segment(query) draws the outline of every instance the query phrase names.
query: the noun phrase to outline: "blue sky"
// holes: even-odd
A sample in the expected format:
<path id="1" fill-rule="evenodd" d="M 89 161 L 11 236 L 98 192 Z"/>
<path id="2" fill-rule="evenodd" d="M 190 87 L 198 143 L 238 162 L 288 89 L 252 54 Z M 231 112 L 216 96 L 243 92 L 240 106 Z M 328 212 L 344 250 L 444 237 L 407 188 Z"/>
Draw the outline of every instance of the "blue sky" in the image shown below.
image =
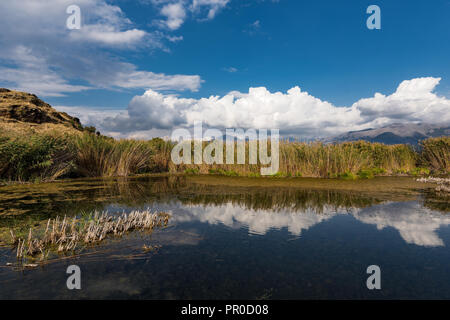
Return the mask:
<path id="1" fill-rule="evenodd" d="M 50 1 L 58 4 L 36 9 L 36 0 L 26 0 L 12 4 L 0 4 L 8 19 L 0 23 L 2 30 L 8 27 L 12 36 L 0 35 L 0 85 L 34 92 L 53 105 L 77 115 L 83 120 L 112 132 L 128 134 L 136 120 L 131 118 L 154 117 L 138 126 L 138 131 L 165 130 L 178 126 L 188 126 L 199 106 L 199 101 L 214 96 L 224 97 L 232 91 L 240 92 L 232 98 L 237 100 L 251 88 L 264 87 L 268 98 L 261 102 L 261 109 L 266 111 L 266 117 L 257 121 L 209 121 L 209 125 L 230 126 L 270 125 L 275 109 L 264 105 L 278 91 L 285 95 L 289 89 L 297 86 L 315 99 L 297 100 L 293 98 L 282 101 L 293 109 L 280 107 L 285 116 L 305 116 L 305 110 L 296 115 L 296 110 L 312 108 L 309 103 L 318 99 L 331 105 L 320 105 L 320 122 L 313 116 L 308 120 L 316 122 L 314 132 L 331 122 L 330 134 L 350 129 L 389 124 L 395 120 L 418 121 L 420 109 L 438 103 L 428 121 L 449 120 L 441 115 L 449 105 L 447 99 L 438 99 L 450 96 L 450 0 L 420 1 L 376 1 L 212 0 L 113 0 Z M 338 107 L 349 108 L 356 103 L 360 117 L 351 117 L 354 122 L 339 126 L 324 118 L 327 109 L 332 116 Z M 419 79 L 409 87 L 424 87 L 423 95 L 415 98 L 415 102 L 405 101 L 404 95 L 389 98 L 404 80 Z M 64 27 L 67 4 L 77 4 L 81 8 L 82 22 L 81 30 L 68 30 Z M 381 30 L 368 30 L 366 8 L 374 3 L 381 8 Z M 275 117 L 273 122 L 299 134 L 311 134 L 312 130 L 296 130 L 303 122 L 276 121 Z M 372 101 L 371 108 L 382 105 L 379 112 L 357 103 L 363 98 L 374 98 L 377 91 L 388 97 L 382 101 Z M 209 101 L 202 110 L 217 117 L 230 117 L 217 113 L 223 105 Z M 406 105 L 401 113 L 393 115 L 389 107 L 396 103 Z M 153 118 L 165 116 L 174 108 L 179 108 L 178 113 L 159 123 Z M 229 113 L 247 102 L 242 101 L 221 109 Z M 48 74 L 48 86 L 31 72 Z M 360 115 L 378 113 L 378 118 L 362 119 Z M 27 20 L 18 31 L 14 21 Z M 170 97 L 192 99 L 192 101 L 176 100 L 175 107 Z M 22 76 L 27 76 L 37 81 L 24 81 Z M 52 81 L 59 84 L 58 88 L 51 88 Z M 107 118 L 112 127 L 101 123 Z M 339 117 L 347 117 L 338 109 Z M 434 98 L 427 96 L 432 91 Z"/>

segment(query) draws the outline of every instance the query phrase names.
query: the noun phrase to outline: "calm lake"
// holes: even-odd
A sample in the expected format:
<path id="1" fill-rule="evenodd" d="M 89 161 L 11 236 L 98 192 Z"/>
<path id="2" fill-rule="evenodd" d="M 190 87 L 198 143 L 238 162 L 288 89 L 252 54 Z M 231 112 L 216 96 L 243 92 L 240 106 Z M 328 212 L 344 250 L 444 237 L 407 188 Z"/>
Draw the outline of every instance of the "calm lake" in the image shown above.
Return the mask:
<path id="1" fill-rule="evenodd" d="M 292 178 L 286 184 L 278 179 L 156 176 L 129 179 L 91 180 L 74 180 L 49 184 L 0 187 L 0 299 L 120 299 L 337 299 L 450 298 L 450 219 L 448 199 L 437 199 L 416 187 L 406 188 L 413 178 L 378 178 L 365 183 L 349 182 L 340 187 L 331 182 L 308 182 L 297 184 Z M 132 232 L 123 237 L 110 237 L 100 244 L 84 248 L 75 256 L 70 255 L 55 257 L 36 268 L 23 268 L 17 265 L 15 249 L 8 245 L 10 228 L 25 231 L 46 222 L 50 217 L 79 215 L 86 212 L 107 210 L 111 214 L 137 210 L 167 211 L 171 216 L 168 227 L 148 232 Z M 66 269 L 70 265 L 78 265 L 81 270 L 82 290 L 68 290 Z M 381 270 L 381 290 L 368 290 L 366 268 L 377 264 Z M 158 246 L 154 251 L 144 251 L 143 245 Z M 376 190 L 364 187 L 378 183 Z M 393 189 L 394 184 L 405 185 Z"/>

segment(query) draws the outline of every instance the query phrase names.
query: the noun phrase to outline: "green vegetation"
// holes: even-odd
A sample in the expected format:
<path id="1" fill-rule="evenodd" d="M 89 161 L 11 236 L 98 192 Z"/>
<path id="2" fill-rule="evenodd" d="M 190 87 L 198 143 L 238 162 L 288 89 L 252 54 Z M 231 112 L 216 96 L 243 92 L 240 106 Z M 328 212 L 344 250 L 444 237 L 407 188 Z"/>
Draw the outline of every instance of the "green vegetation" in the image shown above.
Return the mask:
<path id="1" fill-rule="evenodd" d="M 70 172 L 73 167 L 73 145 L 68 141 L 72 140 L 68 136 L 32 135 L 33 136 L 0 137 L 0 177 L 7 180 L 18 181 L 30 181 L 53 180 Z"/>
<path id="2" fill-rule="evenodd" d="M 175 165 L 170 160 L 170 153 L 175 143 L 156 138 L 148 141 L 127 139 L 118 140 L 100 135 L 93 129 L 76 134 L 50 132 L 30 134 L 9 134 L 5 131 L 0 132 L 0 179 L 4 181 L 50 181 L 64 177 L 99 177 L 128 176 L 138 174 L 164 172 L 190 174 L 188 175 L 207 174 L 233 176 L 260 177 L 261 164 L 248 164 L 248 141 L 246 145 L 246 164 L 187 164 Z M 424 139 L 417 151 L 409 145 L 387 145 L 362 141 L 333 144 L 326 144 L 318 142 L 307 143 L 280 141 L 280 163 L 278 172 L 273 178 L 306 177 L 337 178 L 346 180 L 363 179 L 370 179 L 378 175 L 410 175 L 417 176 L 433 174 L 446 175 L 450 173 L 450 137 Z"/>
<path id="3" fill-rule="evenodd" d="M 209 172 L 211 174 L 215 174 L 227 176 L 239 176 L 239 174 L 235 171 L 231 170 L 215 169 L 210 169 Z"/>
<path id="4" fill-rule="evenodd" d="M 157 153 L 151 142 L 132 140 L 115 140 L 111 138 L 89 134 L 85 134 L 75 138 L 74 144 L 76 148 L 75 159 L 75 166 L 78 174 L 88 177 L 93 177 L 100 176 L 104 177 L 109 176 L 127 176 L 133 174 L 150 171 L 152 156 Z"/>
<path id="5" fill-rule="evenodd" d="M 449 135 L 444 137 L 436 138 L 430 138 L 422 141 L 421 143 L 422 153 L 421 151 L 420 163 L 425 167 L 431 170 L 432 172 L 442 174 L 448 174 L 450 171 L 450 139 Z"/>
<path id="6" fill-rule="evenodd" d="M 124 139 L 119 140 L 87 132 L 76 135 L 65 134 L 49 133 L 26 135 L 9 135 L 2 133 L 0 137 L 0 179 L 6 181 L 51 181 L 61 177 L 93 177 L 126 176 L 142 173 L 159 172 L 167 172 L 169 164 L 171 144 L 160 139 L 155 139 L 147 141 L 130 140 Z"/>
<path id="7" fill-rule="evenodd" d="M 196 168 L 188 168 L 184 170 L 184 173 L 188 175 L 199 174 L 199 170 Z"/>
<path id="8" fill-rule="evenodd" d="M 276 178 L 293 177 L 339 178 L 344 180 L 369 179 L 379 175 L 411 175 L 416 176 L 432 174 L 448 174 L 450 170 L 450 137 L 445 137 L 423 140 L 420 150 L 415 150 L 412 146 L 403 144 L 393 145 L 387 145 L 380 143 L 371 143 L 363 141 L 349 142 L 334 144 L 326 144 L 318 142 L 306 143 L 280 141 L 280 159 L 279 172 L 272 176 Z M 195 174 L 217 174 L 227 176 L 259 177 L 262 164 L 248 164 L 248 154 L 249 144 L 246 142 L 246 164 L 184 164 L 169 167 L 171 172 Z M 237 147 L 235 147 L 235 160 Z"/>

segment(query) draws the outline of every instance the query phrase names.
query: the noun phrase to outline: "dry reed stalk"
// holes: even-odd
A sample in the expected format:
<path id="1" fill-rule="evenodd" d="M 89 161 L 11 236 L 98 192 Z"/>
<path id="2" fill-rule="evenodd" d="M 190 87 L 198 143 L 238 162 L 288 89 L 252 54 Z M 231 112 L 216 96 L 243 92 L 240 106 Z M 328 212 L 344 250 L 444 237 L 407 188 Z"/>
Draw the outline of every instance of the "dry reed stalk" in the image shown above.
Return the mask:
<path id="1" fill-rule="evenodd" d="M 450 178 L 429 177 L 428 177 L 426 178 L 415 179 L 417 180 L 415 181 L 427 183 L 432 183 L 437 184 L 437 187 L 435 189 L 436 192 L 449 193 L 450 193 Z"/>
<path id="2" fill-rule="evenodd" d="M 30 228 L 27 239 L 17 238 L 11 229 L 13 244 L 17 244 L 16 251 L 16 255 L 19 260 L 27 256 L 32 257 L 41 252 L 43 260 L 46 250 L 48 255 L 50 249 L 53 248 L 60 253 L 74 250 L 79 243 L 91 244 L 101 242 L 110 234 L 121 236 L 128 232 L 135 230 L 152 230 L 157 227 L 162 227 L 167 226 L 169 219 L 169 214 L 163 212 L 159 213 L 153 213 L 147 210 L 145 211 L 132 211 L 130 214 L 124 213 L 115 218 L 105 212 L 102 213 L 96 212 L 88 224 L 85 219 L 79 218 L 72 218 L 71 223 L 66 216 L 61 220 L 59 216 L 54 219 L 49 219 L 45 230 L 42 237 L 34 237 L 32 229 Z M 49 231 L 52 224 L 51 233 Z"/>

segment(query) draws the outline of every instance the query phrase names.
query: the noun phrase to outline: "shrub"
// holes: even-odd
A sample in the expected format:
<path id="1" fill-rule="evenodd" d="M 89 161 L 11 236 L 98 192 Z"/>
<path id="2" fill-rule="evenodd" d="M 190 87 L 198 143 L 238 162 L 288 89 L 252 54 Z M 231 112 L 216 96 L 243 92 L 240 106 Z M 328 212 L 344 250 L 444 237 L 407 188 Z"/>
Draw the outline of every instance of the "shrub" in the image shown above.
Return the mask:
<path id="1" fill-rule="evenodd" d="M 411 171 L 410 172 L 411 175 L 416 176 L 424 175 L 428 175 L 430 174 L 430 170 L 427 168 L 418 167 L 416 168 Z"/>
<path id="2" fill-rule="evenodd" d="M 184 173 L 187 174 L 189 174 L 194 175 L 199 174 L 199 169 L 197 168 L 188 168 L 186 169 L 185 169 Z"/>
<path id="3" fill-rule="evenodd" d="M 0 176 L 4 179 L 18 181 L 43 180 L 53 180 L 69 172 L 73 167 L 74 152 L 73 147 L 68 137 L 60 137 L 49 135 L 33 135 L 31 136 L 4 137 L 0 138 Z"/>
<path id="4" fill-rule="evenodd" d="M 361 179 L 370 179 L 374 178 L 374 170 L 367 169 L 365 170 L 360 170 L 357 174 L 357 176 Z"/>
<path id="5" fill-rule="evenodd" d="M 444 136 L 445 137 L 431 138 L 421 141 L 420 145 L 421 149 L 420 156 L 420 161 L 422 165 L 431 169 L 432 172 L 446 174 L 450 172 L 450 137 Z"/>
<path id="6" fill-rule="evenodd" d="M 339 174 L 338 176 L 340 179 L 347 180 L 355 180 L 357 178 L 353 173 L 349 172 L 344 172 L 346 173 Z"/>

